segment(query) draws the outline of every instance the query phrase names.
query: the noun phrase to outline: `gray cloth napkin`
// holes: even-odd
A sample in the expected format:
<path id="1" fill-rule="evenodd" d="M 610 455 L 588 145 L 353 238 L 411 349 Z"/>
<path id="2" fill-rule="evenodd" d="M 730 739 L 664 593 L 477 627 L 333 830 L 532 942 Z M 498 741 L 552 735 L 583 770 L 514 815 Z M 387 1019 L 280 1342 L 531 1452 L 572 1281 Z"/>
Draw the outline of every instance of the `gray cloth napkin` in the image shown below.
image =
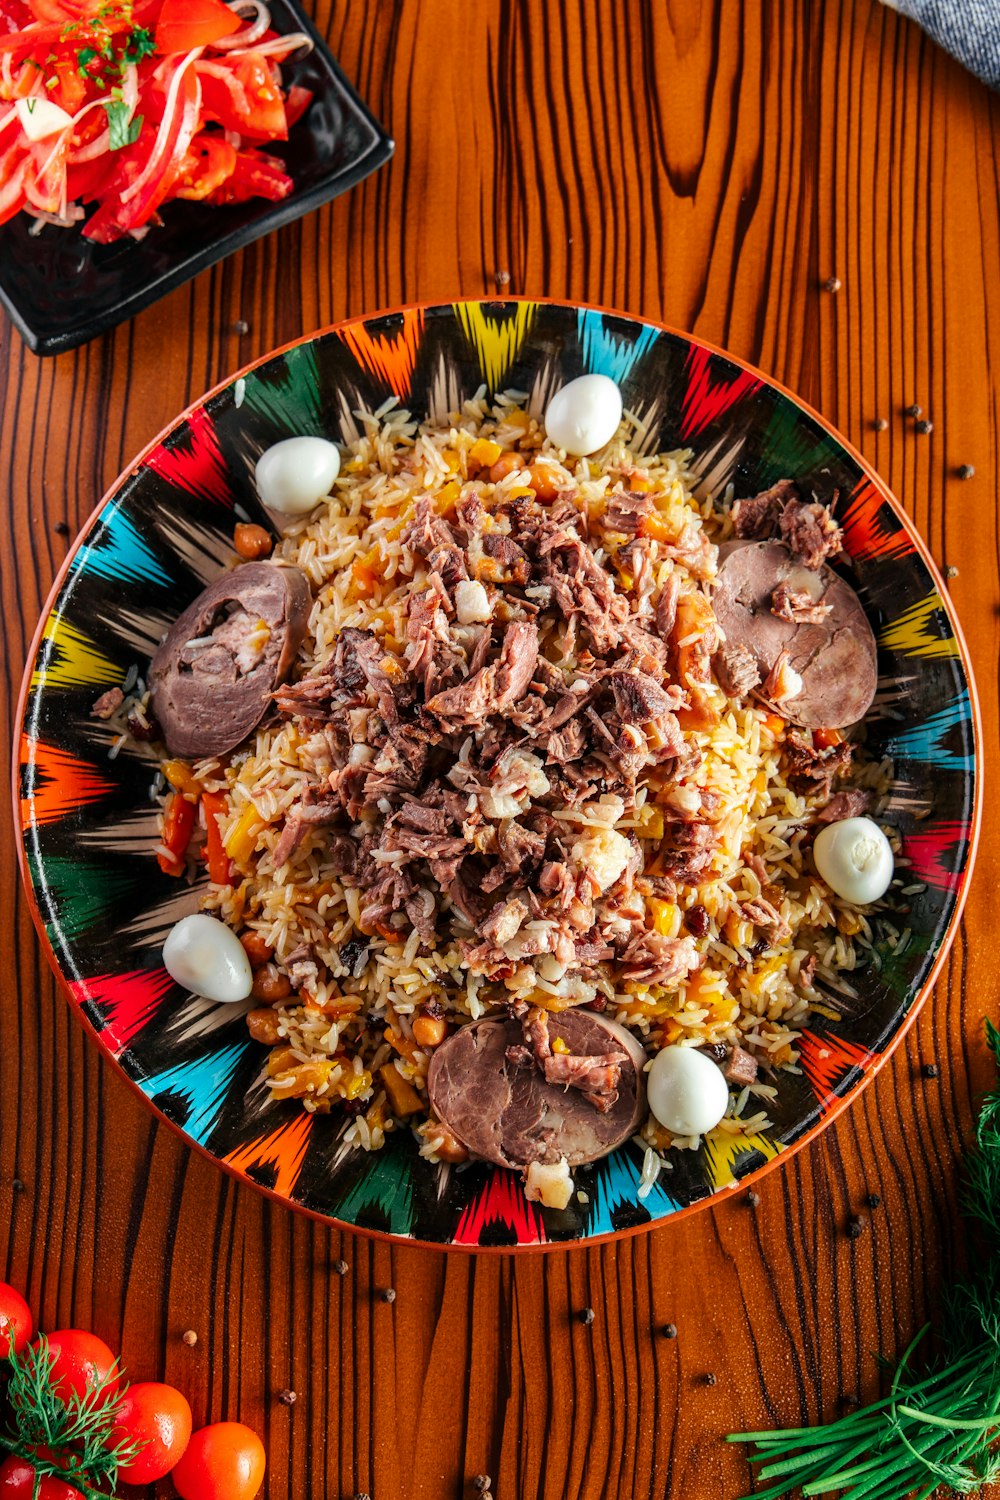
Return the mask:
<path id="1" fill-rule="evenodd" d="M 993 88 L 1000 89 L 1000 0 L 882 0 L 885 4 L 917 21 L 936 42 L 952 54 L 967 68 Z"/>

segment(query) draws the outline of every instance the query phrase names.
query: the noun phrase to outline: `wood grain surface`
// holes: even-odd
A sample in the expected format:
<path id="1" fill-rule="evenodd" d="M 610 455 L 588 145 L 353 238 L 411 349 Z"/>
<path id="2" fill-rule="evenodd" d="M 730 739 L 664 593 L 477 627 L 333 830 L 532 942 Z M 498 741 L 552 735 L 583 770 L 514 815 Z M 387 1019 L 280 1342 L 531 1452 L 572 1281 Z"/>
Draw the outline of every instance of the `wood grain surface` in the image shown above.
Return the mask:
<path id="1" fill-rule="evenodd" d="M 240 364 L 328 321 L 413 300 L 489 294 L 506 272 L 510 291 L 596 301 L 688 329 L 763 367 L 822 411 L 880 469 L 944 566 L 973 654 L 983 703 L 987 784 L 997 775 L 1000 377 L 1000 101 L 877 0 L 396 0 L 314 0 L 318 21 L 345 69 L 398 142 L 391 166 L 328 208 L 235 256 L 102 341 L 42 363 L 0 318 L 0 576 L 5 634 L 3 712 L 10 721 L 29 639 L 68 540 L 122 467 L 181 407 Z M 269 1449 L 269 1500 L 456 1500 L 488 1473 L 496 1500 L 736 1500 L 751 1484 L 742 1453 L 720 1442 L 731 1429 L 804 1422 L 878 1390 L 874 1350 L 892 1357 L 935 1310 L 959 1255 L 955 1169 L 987 1071 L 981 1017 L 998 1012 L 996 895 L 1000 831 L 988 790 L 984 838 L 961 933 L 915 1030 L 859 1101 L 814 1145 L 765 1179 L 755 1205 L 743 1193 L 695 1217 L 619 1244 L 517 1259 L 396 1249 L 311 1224 L 236 1184 L 155 1122 L 84 1037 L 42 959 L 18 883 L 10 818 L 3 819 L 0 891 L 0 1275 L 24 1288 L 44 1327 L 90 1326 L 121 1352 L 133 1378 L 165 1378 L 186 1390 L 198 1421 L 238 1416 L 260 1431 Z M 934 423 L 919 436 L 901 409 L 916 401 Z M 853 1213 L 866 1217 L 859 1239 L 845 1233 Z"/>

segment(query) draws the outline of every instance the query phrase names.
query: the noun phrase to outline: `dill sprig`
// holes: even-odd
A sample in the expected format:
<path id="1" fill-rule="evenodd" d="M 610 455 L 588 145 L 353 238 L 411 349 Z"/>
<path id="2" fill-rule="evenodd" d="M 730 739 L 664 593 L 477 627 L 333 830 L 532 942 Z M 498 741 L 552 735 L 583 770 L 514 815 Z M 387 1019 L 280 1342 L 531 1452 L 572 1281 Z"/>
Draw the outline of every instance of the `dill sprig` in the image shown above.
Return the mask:
<path id="1" fill-rule="evenodd" d="M 888 1395 L 834 1422 L 807 1428 L 730 1435 L 728 1441 L 754 1444 L 751 1462 L 763 1464 L 757 1479 L 776 1483 L 755 1493 L 753 1500 L 778 1500 L 797 1491 L 805 1498 L 839 1493 L 847 1500 L 926 1500 L 943 1484 L 959 1495 L 971 1495 L 1000 1477 L 1000 1086 L 984 1097 L 977 1120 L 975 1143 L 966 1158 L 961 1208 L 970 1225 L 973 1274 L 947 1294 L 943 1356 L 919 1379 L 913 1368 L 914 1354 L 930 1325 L 920 1331 L 896 1364 Z M 1000 1074 L 1000 1031 L 986 1022 L 987 1042 Z"/>
<path id="2" fill-rule="evenodd" d="M 12 1424 L 0 1436 L 0 1447 L 29 1461 L 35 1472 L 35 1497 L 45 1476 L 53 1476 L 74 1486 L 86 1500 L 105 1500 L 114 1493 L 119 1467 L 133 1460 L 145 1444 L 113 1441 L 117 1405 L 125 1390 L 117 1364 L 81 1396 L 53 1379 L 53 1355 L 44 1334 L 20 1354 L 10 1353 L 6 1397 L 12 1413 Z"/>

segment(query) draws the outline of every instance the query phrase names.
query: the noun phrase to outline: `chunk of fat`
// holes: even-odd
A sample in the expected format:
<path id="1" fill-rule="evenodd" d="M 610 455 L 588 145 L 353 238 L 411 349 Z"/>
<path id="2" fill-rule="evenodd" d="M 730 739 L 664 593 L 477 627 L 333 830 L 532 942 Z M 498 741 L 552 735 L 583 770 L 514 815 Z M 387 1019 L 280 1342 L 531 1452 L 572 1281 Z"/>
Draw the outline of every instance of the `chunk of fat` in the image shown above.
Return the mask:
<path id="1" fill-rule="evenodd" d="M 572 862 L 587 872 L 602 893 L 608 890 L 620 877 L 628 865 L 632 847 L 626 838 L 612 828 L 588 828 L 573 844 L 570 853 Z"/>
<path id="2" fill-rule="evenodd" d="M 539 1202 L 545 1207 L 560 1210 L 567 1208 L 574 1190 L 574 1184 L 567 1161 L 564 1157 L 552 1164 L 531 1163 L 527 1168 L 525 1180 L 525 1197 L 530 1201 Z"/>
<path id="3" fill-rule="evenodd" d="M 477 580 L 462 580 L 455 587 L 455 600 L 457 619 L 461 625 L 486 622 L 491 618 L 492 612 L 489 597 L 483 584 Z"/>

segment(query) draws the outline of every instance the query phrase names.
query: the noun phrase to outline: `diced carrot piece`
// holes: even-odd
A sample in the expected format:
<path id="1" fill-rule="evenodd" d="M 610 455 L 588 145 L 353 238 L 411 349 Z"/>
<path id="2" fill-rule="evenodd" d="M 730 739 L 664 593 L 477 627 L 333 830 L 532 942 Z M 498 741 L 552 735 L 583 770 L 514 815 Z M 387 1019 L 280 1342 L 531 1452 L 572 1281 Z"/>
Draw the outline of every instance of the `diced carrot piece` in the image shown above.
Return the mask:
<path id="1" fill-rule="evenodd" d="M 469 451 L 469 459 L 481 467 L 489 468 L 497 462 L 503 450 L 500 444 L 492 440 L 480 438 L 475 441 Z"/>
<path id="2" fill-rule="evenodd" d="M 184 858 L 194 825 L 196 805 L 181 793 L 174 792 L 167 807 L 161 842 L 169 853 L 161 852 L 157 854 L 158 863 L 163 873 L 177 877 L 184 872 Z"/>
<path id="3" fill-rule="evenodd" d="M 842 737 L 836 729 L 820 727 L 814 730 L 813 735 L 814 745 L 820 749 L 826 749 L 833 748 L 842 743 Z"/>
<path id="4" fill-rule="evenodd" d="M 379 1069 L 379 1077 L 384 1087 L 394 1114 L 402 1118 L 425 1110 L 425 1104 L 417 1090 L 398 1071 L 394 1063 L 389 1063 Z"/>

